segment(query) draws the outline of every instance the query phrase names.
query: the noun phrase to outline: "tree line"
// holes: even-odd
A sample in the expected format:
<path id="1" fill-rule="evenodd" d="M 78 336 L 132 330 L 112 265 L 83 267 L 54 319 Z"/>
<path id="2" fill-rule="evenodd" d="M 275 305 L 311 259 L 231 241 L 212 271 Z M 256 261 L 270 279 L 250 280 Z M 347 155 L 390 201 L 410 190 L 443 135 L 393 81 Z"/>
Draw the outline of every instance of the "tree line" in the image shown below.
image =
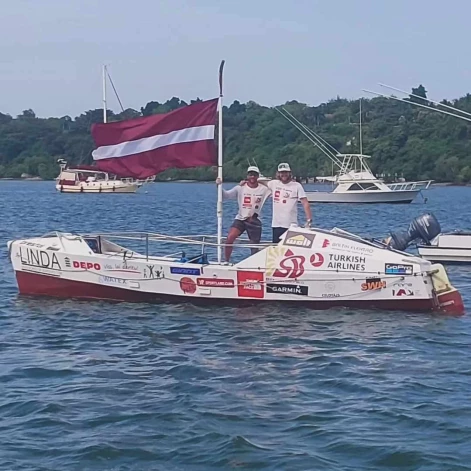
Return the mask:
<path id="1" fill-rule="evenodd" d="M 363 152 L 372 156 L 370 166 L 375 173 L 390 179 L 401 177 L 408 179 L 433 179 L 438 182 L 471 183 L 471 123 L 406 103 L 380 97 L 362 100 L 362 130 Z M 224 179 L 238 181 L 245 173 L 248 164 L 255 162 L 266 176 L 274 176 L 278 162 L 288 161 L 296 175 L 301 178 L 332 175 L 332 165 L 325 155 L 308 140 L 273 107 L 266 107 L 251 101 L 244 103 L 236 101 L 224 108 Z M 88 110 L 76 117 L 38 118 L 30 108 L 15 117 L 0 112 L 0 178 L 19 178 L 23 175 L 37 176 L 43 179 L 54 179 L 58 174 L 57 159 L 62 158 L 73 164 L 92 164 L 91 152 L 95 148 L 90 132 L 91 124 L 103 121 L 103 109 Z M 290 100 L 282 106 L 342 153 L 359 153 L 359 136 L 360 102 L 338 97 L 316 107 Z M 115 121 L 168 112 L 189 104 L 174 96 L 163 104 L 152 100 L 139 110 L 127 109 L 119 114 L 107 109 L 108 121 Z M 169 170 L 159 175 L 158 180 L 181 179 L 213 180 L 215 173 L 210 167 L 182 170 Z M 471 94 L 444 103 L 471 113 Z M 426 89 L 421 85 L 411 92 L 426 99 Z M 420 100 L 411 96 L 410 101 Z"/>

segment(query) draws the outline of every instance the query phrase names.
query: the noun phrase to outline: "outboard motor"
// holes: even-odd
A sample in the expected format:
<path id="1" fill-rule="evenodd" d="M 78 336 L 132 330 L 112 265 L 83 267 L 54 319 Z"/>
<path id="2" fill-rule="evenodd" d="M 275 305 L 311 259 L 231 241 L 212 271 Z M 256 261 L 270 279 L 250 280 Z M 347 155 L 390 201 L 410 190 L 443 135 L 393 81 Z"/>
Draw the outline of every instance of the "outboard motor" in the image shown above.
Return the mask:
<path id="1" fill-rule="evenodd" d="M 439 223 L 435 216 L 431 213 L 426 213 L 420 216 L 419 216 L 412 221 L 407 231 L 391 233 L 391 238 L 389 245 L 391 248 L 402 251 L 406 249 L 414 240 L 421 240 L 428 245 L 442 231 Z"/>

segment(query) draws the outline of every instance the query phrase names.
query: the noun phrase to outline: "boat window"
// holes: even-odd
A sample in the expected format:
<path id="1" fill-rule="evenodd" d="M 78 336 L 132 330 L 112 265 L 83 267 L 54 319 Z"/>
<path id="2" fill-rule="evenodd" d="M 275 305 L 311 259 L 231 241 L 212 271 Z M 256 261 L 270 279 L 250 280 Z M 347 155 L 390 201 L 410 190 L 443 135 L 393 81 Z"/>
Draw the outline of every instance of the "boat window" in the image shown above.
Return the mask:
<path id="1" fill-rule="evenodd" d="M 379 190 L 379 189 L 375 184 L 371 183 L 367 183 L 362 185 L 364 189 L 370 191 L 375 190 Z"/>
<path id="2" fill-rule="evenodd" d="M 94 253 L 100 254 L 101 253 L 100 244 L 98 238 L 84 238 L 84 239 L 86 243 Z"/>
<path id="3" fill-rule="evenodd" d="M 347 191 L 362 191 L 363 189 L 359 184 L 355 183 L 353 184 L 349 187 Z"/>

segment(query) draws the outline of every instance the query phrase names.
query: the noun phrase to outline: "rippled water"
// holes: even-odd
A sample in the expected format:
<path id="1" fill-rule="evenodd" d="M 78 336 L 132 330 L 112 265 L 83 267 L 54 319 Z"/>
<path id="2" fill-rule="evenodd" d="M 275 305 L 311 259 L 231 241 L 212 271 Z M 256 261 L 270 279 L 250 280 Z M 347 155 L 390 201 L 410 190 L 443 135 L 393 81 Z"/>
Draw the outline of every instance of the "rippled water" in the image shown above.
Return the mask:
<path id="1" fill-rule="evenodd" d="M 0 276 L 0 469 L 17 470 L 190 470 L 255 469 L 298 470 L 471 470 L 471 377 L 470 354 L 471 332 L 471 286 L 470 267 L 450 267 L 450 280 L 461 290 L 470 314 L 461 318 L 416 314 L 334 309 L 320 312 L 300 310 L 296 308 L 218 309 L 199 308 L 189 305 L 157 305 L 69 301 L 18 297 L 5 246 L 7 239 L 42 234 L 54 229 L 81 231 L 126 229 L 178 233 L 212 233 L 215 229 L 215 188 L 209 184 L 154 184 L 138 195 L 56 195 L 52 182 L 5 182 L 0 182 L 1 217 L 0 254 L 4 269 Z M 337 226 L 371 236 L 383 236 L 391 229 L 405 228 L 413 217 L 430 209 L 437 215 L 444 229 L 471 228 L 470 188 L 435 188 L 428 192 L 429 203 L 393 206 L 319 206 L 314 209 L 316 226 L 327 227 Z M 236 206 L 226 203 L 225 228 L 229 224 Z M 263 218 L 269 225 L 269 210 Z"/>

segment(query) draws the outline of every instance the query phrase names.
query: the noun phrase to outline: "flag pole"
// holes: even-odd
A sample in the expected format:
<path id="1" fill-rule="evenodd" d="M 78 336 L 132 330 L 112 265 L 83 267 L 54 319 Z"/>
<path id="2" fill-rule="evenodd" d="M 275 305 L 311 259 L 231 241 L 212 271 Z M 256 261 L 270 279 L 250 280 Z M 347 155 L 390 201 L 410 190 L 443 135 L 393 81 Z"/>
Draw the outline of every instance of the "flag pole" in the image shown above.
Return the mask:
<path id="1" fill-rule="evenodd" d="M 223 99 L 223 70 L 225 62 L 222 59 L 219 70 L 219 87 L 220 95 L 219 93 L 218 134 L 218 177 L 222 182 L 223 174 Z M 218 195 L 217 208 L 217 249 L 218 263 L 221 263 L 222 259 L 222 248 L 221 244 L 222 236 L 222 220 L 223 216 L 222 193 L 222 183 L 217 186 Z"/>

